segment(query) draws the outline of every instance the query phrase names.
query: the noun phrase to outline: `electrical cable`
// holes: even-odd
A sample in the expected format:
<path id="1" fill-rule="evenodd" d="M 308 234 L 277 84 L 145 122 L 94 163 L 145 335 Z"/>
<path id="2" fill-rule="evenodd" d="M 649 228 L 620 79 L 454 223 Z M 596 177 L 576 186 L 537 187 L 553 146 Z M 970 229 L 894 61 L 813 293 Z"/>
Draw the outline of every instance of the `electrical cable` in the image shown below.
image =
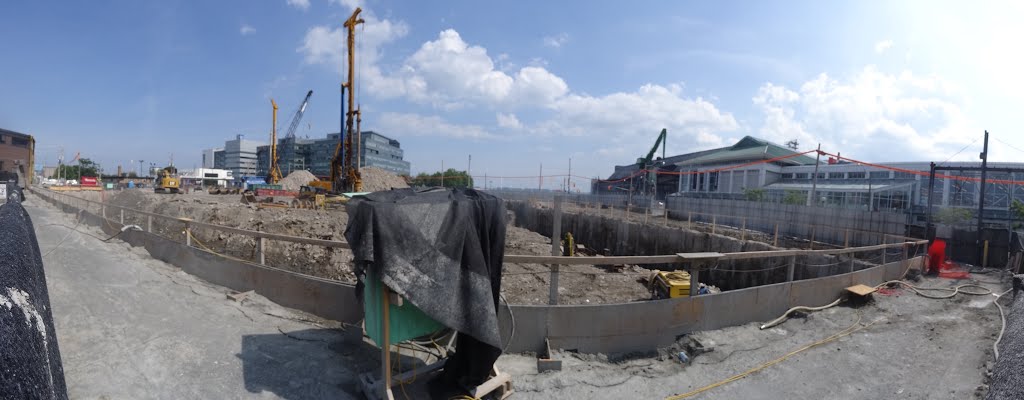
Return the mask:
<path id="1" fill-rule="evenodd" d="M 667 397 L 666 400 L 677 400 L 690 397 L 738 380 L 771 366 L 778 364 L 793 356 L 810 349 L 836 340 L 872 326 L 877 320 L 862 326 L 859 325 L 862 319 L 861 315 L 858 313 L 856 322 L 855 322 L 847 328 L 828 337 L 801 347 L 782 356 L 753 368 L 720 381 L 694 390 L 686 393 Z"/>
<path id="2" fill-rule="evenodd" d="M 73 233 L 77 231 L 77 228 L 80 224 L 82 220 L 81 215 L 83 211 L 81 209 L 77 214 L 75 226 L 70 228 L 71 229 L 54 247 L 41 256 L 41 258 L 44 258 L 51 254 L 59 248 L 71 235 Z M 58 225 L 61 226 L 66 226 L 64 225 Z"/>
<path id="3" fill-rule="evenodd" d="M 505 298 L 503 294 L 499 292 L 499 297 L 502 302 L 504 302 L 508 310 L 510 316 L 510 320 L 511 330 L 508 342 L 505 345 L 502 350 L 502 353 L 507 353 L 507 351 L 514 339 L 516 325 L 514 315 L 511 306 Z"/>
<path id="4" fill-rule="evenodd" d="M 976 143 L 980 138 L 981 137 L 976 137 L 972 142 L 966 145 L 958 151 L 948 158 L 939 164 L 944 164 L 950 160 L 970 146 Z"/>
<path id="5" fill-rule="evenodd" d="M 998 335 L 993 345 L 993 352 L 995 360 L 998 361 L 999 355 L 998 346 L 1005 332 L 1006 324 L 1005 312 L 1002 305 L 998 301 L 1006 294 L 1012 290 L 1011 288 L 996 296 L 994 302 L 998 309 L 1000 313 L 1001 323 L 1001 327 Z"/>
<path id="6" fill-rule="evenodd" d="M 802 306 L 792 307 L 779 317 L 773 320 L 761 325 L 759 329 L 762 330 L 773 327 L 787 320 L 790 313 L 798 311 L 819 311 L 838 305 L 842 301 L 842 297 L 833 301 L 833 302 L 823 306 L 814 307 Z"/>

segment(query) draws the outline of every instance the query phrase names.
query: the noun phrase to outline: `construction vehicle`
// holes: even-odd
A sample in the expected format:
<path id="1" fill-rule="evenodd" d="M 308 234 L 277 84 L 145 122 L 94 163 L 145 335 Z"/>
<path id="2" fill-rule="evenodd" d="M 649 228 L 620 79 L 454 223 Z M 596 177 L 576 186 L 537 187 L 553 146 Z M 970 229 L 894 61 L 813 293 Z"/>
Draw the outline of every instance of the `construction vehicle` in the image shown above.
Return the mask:
<path id="1" fill-rule="evenodd" d="M 180 181 L 176 167 L 172 165 L 160 170 L 154 186 L 154 192 L 159 193 L 171 193 L 173 194 L 180 193 Z"/>
<path id="2" fill-rule="evenodd" d="M 663 163 L 662 161 L 665 157 L 667 137 L 667 129 L 662 129 L 656 140 L 655 144 L 647 154 L 643 157 L 638 158 L 636 163 L 640 171 L 644 172 L 643 184 L 640 192 L 644 194 L 654 194 L 657 182 L 657 168 Z M 662 157 L 656 160 L 653 158 L 660 146 L 662 150 Z"/>
<path id="3" fill-rule="evenodd" d="M 276 116 L 278 108 L 275 101 L 271 98 L 272 110 L 272 127 L 270 141 L 270 150 L 269 159 L 270 165 L 268 175 L 265 181 L 269 184 L 277 184 L 281 178 L 281 174 L 278 162 L 277 155 L 276 121 Z"/>
<path id="4" fill-rule="evenodd" d="M 358 17 L 362 9 L 357 7 L 352 14 L 344 23 L 347 33 L 347 59 L 348 63 L 347 81 L 341 85 L 341 99 L 342 109 L 345 110 L 345 92 L 348 91 L 348 108 L 344 114 L 342 132 L 331 163 L 331 192 L 338 194 L 342 193 L 359 192 L 363 189 L 357 158 L 359 153 L 354 150 L 353 145 L 359 143 L 359 138 L 354 136 L 359 134 L 358 129 L 353 126 L 357 118 L 361 121 L 361 117 L 355 107 L 354 87 L 355 27 L 365 21 Z"/>

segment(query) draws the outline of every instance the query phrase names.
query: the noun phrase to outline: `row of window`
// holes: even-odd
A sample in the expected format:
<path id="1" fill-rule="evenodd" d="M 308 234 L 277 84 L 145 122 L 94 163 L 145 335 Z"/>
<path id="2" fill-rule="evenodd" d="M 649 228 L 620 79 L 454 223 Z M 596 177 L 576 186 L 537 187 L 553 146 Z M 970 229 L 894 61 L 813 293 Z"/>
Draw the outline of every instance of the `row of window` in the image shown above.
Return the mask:
<path id="1" fill-rule="evenodd" d="M 909 179 L 915 179 L 915 174 L 897 171 L 893 172 L 887 171 L 854 171 L 852 172 L 818 172 L 818 179 Z M 812 178 L 813 173 L 785 173 L 781 175 L 785 179 L 805 180 Z"/>

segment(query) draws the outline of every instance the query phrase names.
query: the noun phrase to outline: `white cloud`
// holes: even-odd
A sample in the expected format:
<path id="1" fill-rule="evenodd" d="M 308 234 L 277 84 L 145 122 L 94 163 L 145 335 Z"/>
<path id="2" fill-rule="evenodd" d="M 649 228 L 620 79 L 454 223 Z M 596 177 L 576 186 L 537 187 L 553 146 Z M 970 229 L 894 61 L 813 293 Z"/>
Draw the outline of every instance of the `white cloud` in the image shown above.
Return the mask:
<path id="1" fill-rule="evenodd" d="M 329 0 L 328 3 L 336 3 L 348 9 L 353 10 L 358 7 L 365 7 L 365 2 L 362 0 Z"/>
<path id="2" fill-rule="evenodd" d="M 411 113 L 383 112 L 376 120 L 375 129 L 398 136 L 419 136 L 442 137 L 478 139 L 495 137 L 484 128 L 477 125 L 471 125 L 451 123 L 438 116 L 427 116 Z"/>
<path id="3" fill-rule="evenodd" d="M 893 41 L 888 39 L 877 42 L 874 47 L 876 53 L 880 54 L 891 48 L 893 45 Z"/>
<path id="4" fill-rule="evenodd" d="M 381 99 L 399 98 L 444 110 L 470 107 L 497 110 L 495 124 L 507 135 L 564 136 L 588 137 L 617 151 L 641 152 L 648 149 L 659 131 L 664 127 L 670 130 L 669 148 L 673 152 L 691 151 L 695 146 L 704 148 L 724 143 L 723 133 L 738 130 L 739 124 L 731 114 L 720 110 L 710 100 L 683 96 L 683 87 L 678 84 L 663 85 L 647 84 L 635 90 L 595 96 L 572 92 L 564 80 L 539 63 L 506 72 L 496 67 L 496 59 L 504 63 L 511 57 L 500 55 L 493 59 L 484 47 L 467 43 L 456 30 L 441 31 L 436 39 L 424 43 L 401 63 L 387 70 L 378 65 L 380 48 L 385 44 L 407 33 L 405 23 L 367 18 L 367 31 L 364 35 L 363 80 L 368 95 Z M 480 126 L 454 124 L 435 116 L 390 113 L 385 129 L 395 128 L 396 132 L 414 131 L 461 137 L 498 138 Z M 299 50 L 310 64 L 340 65 L 343 52 L 341 30 L 315 26 L 307 34 L 303 45 Z M 518 109 L 533 110 L 530 121 L 522 121 L 511 112 Z M 371 29 L 379 32 L 371 35 Z"/>
<path id="5" fill-rule="evenodd" d="M 758 135 L 780 143 L 796 138 L 807 148 L 818 143 L 831 152 L 839 151 L 852 157 L 866 160 L 887 161 L 913 159 L 944 159 L 971 140 L 964 135 L 973 131 L 953 88 L 938 76 L 919 76 L 907 71 L 896 74 L 886 74 L 873 66 L 869 66 L 847 80 L 836 79 L 823 74 L 801 85 L 799 92 L 769 83 L 762 86 L 753 101 L 763 112 L 765 119 Z"/>
<path id="6" fill-rule="evenodd" d="M 286 3 L 289 5 L 302 10 L 308 10 L 310 7 L 310 1 L 308 0 L 286 0 Z"/>
<path id="7" fill-rule="evenodd" d="M 240 34 L 244 36 L 250 34 L 255 33 L 256 29 L 250 25 L 246 24 L 243 23 L 240 29 Z"/>
<path id="8" fill-rule="evenodd" d="M 498 126 L 504 128 L 510 128 L 517 129 L 522 127 L 521 123 L 515 115 L 510 113 L 508 114 L 500 112 L 496 114 L 496 118 Z"/>
<path id="9" fill-rule="evenodd" d="M 357 38 L 357 51 L 356 56 L 357 68 L 362 67 L 363 79 L 367 81 L 368 85 L 372 86 L 383 77 L 377 66 L 377 62 L 382 54 L 381 48 L 386 44 L 391 42 L 408 34 L 408 25 L 401 21 L 382 20 L 377 18 L 370 12 L 366 11 L 361 15 L 365 21 Z M 314 26 L 307 31 L 302 44 L 296 51 L 303 54 L 306 64 L 323 64 L 338 71 L 342 68 L 346 52 L 345 45 L 345 37 L 346 33 L 344 27 Z"/>
<path id="10" fill-rule="evenodd" d="M 543 38 L 543 44 L 548 47 L 559 48 L 563 45 L 568 42 L 569 38 L 568 34 L 563 32 L 553 36 L 547 36 Z"/>

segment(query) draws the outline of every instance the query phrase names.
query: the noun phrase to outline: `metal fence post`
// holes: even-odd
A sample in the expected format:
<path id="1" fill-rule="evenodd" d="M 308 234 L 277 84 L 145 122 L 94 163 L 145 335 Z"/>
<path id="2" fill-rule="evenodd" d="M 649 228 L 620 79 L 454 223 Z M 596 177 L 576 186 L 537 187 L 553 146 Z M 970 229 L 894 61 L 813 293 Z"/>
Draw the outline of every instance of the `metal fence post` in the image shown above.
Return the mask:
<path id="1" fill-rule="evenodd" d="M 124 225 L 124 209 L 121 209 L 120 212 L 120 224 L 123 225 Z"/>
<path id="2" fill-rule="evenodd" d="M 554 205 L 551 244 L 551 255 L 560 257 L 561 253 L 560 243 L 561 231 L 562 196 L 556 196 L 554 200 Z M 549 293 L 549 305 L 558 305 L 559 267 L 558 263 L 550 266 Z"/>
<path id="3" fill-rule="evenodd" d="M 264 237 L 259 237 L 258 240 L 259 262 L 261 265 L 265 265 L 265 256 L 266 242 L 266 238 Z"/>
<path id="4" fill-rule="evenodd" d="M 881 258 L 882 265 L 886 264 L 887 255 L 888 249 L 888 247 L 883 247 L 882 251 L 883 251 Z M 887 246 L 886 245 L 885 235 L 883 235 L 883 238 L 882 242 L 883 246 Z"/>
<path id="5" fill-rule="evenodd" d="M 712 215 L 712 226 L 711 233 L 714 234 L 715 234 L 717 225 L 717 215 Z"/>
<path id="6" fill-rule="evenodd" d="M 692 211 L 689 211 L 688 214 L 687 224 L 687 228 L 692 230 Z"/>
<path id="7" fill-rule="evenodd" d="M 794 255 L 790 257 L 790 261 L 787 270 L 787 282 L 791 282 L 794 280 L 796 261 L 797 257 L 798 256 Z"/>
<path id="8" fill-rule="evenodd" d="M 848 227 L 845 231 L 844 238 L 844 247 L 849 247 L 849 229 Z"/>
<path id="9" fill-rule="evenodd" d="M 778 246 L 779 230 L 779 224 L 776 222 L 774 225 L 774 233 L 773 246 L 776 247 Z"/>
<path id="10" fill-rule="evenodd" d="M 192 237 L 190 224 L 189 224 L 188 220 L 185 220 L 184 223 L 186 238 L 186 245 L 190 247 L 191 247 Z"/>
<path id="11" fill-rule="evenodd" d="M 152 215 L 147 215 L 147 232 L 152 232 Z"/>
<path id="12" fill-rule="evenodd" d="M 855 267 L 855 253 L 849 253 L 850 257 L 849 263 L 850 267 L 850 272 L 853 272 Z"/>

